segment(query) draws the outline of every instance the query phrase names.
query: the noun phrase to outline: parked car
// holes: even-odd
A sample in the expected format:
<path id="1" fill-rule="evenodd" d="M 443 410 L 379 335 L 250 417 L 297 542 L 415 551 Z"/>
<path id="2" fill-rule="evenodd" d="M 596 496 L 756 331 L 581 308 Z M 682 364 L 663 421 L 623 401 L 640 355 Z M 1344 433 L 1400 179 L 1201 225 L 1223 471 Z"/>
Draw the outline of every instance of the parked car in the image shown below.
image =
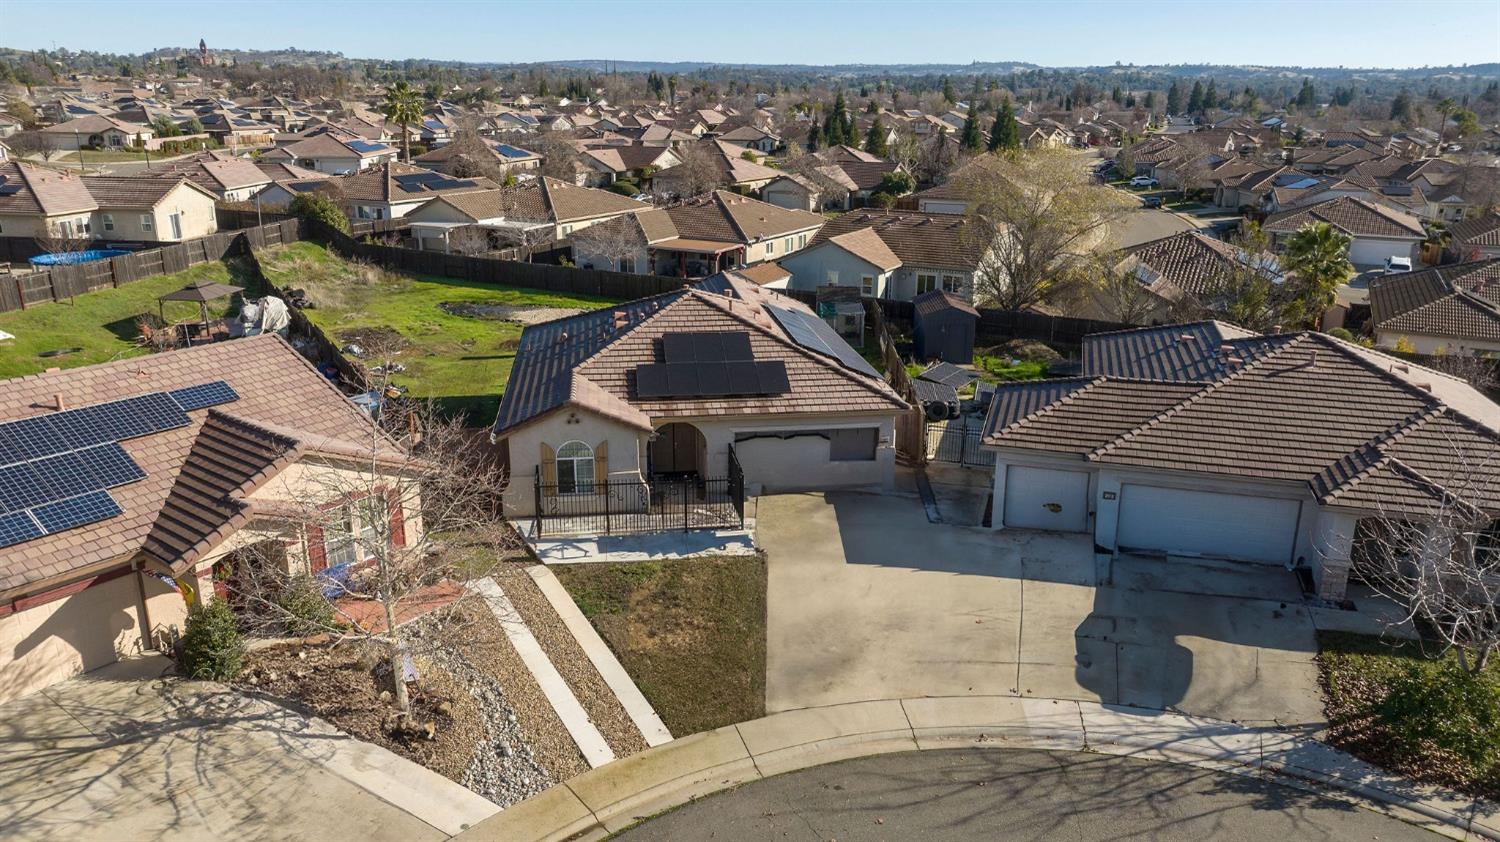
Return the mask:
<path id="1" fill-rule="evenodd" d="M 651 194 L 641 192 L 632 195 L 630 198 L 636 201 L 649 203 L 651 200 Z"/>
<path id="2" fill-rule="evenodd" d="M 1412 262 L 1410 257 L 1396 256 L 1390 256 L 1385 259 L 1384 264 L 1384 274 L 1391 274 L 1408 272 L 1412 271 Z"/>
<path id="3" fill-rule="evenodd" d="M 1163 204 L 1163 198 L 1158 195 L 1153 196 L 1148 196 L 1143 198 L 1143 206 L 1149 208 L 1160 208 Z"/>
<path id="4" fill-rule="evenodd" d="M 1133 177 L 1129 182 L 1130 187 L 1154 187 L 1159 186 L 1159 181 L 1153 177 L 1141 175 Z"/>

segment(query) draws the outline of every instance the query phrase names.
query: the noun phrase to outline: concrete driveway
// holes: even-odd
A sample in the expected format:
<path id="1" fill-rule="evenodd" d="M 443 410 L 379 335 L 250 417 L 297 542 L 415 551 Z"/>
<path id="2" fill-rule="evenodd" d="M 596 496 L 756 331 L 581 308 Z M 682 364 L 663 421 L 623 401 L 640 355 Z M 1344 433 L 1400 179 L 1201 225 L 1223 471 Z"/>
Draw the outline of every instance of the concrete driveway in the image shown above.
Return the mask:
<path id="1" fill-rule="evenodd" d="M 757 541 L 768 554 L 768 645 L 767 708 L 772 711 L 861 700 L 924 695 L 1011 694 L 1135 705 L 1252 723 L 1272 721 L 1320 728 L 1323 721 L 1316 675 L 1314 625 L 1289 574 L 1278 568 L 1211 567 L 1180 560 L 1132 559 L 1096 561 L 1089 535 L 989 530 L 982 527 L 929 523 L 919 498 L 902 494 L 838 493 L 765 496 L 758 502 Z"/>
<path id="2" fill-rule="evenodd" d="M 124 662 L 0 706 L 0 840 L 139 840 L 442 840 L 497 809 L 470 792 L 390 753 L 353 740 L 322 723 L 282 707 L 208 684 L 159 678 L 169 662 L 157 656 Z"/>

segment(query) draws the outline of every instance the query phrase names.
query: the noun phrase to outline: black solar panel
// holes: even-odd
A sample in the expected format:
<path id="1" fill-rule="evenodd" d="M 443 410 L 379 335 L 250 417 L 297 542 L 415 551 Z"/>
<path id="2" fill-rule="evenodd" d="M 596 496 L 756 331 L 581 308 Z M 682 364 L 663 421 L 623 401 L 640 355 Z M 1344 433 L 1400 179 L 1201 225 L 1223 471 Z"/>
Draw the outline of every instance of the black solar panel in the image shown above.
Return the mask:
<path id="1" fill-rule="evenodd" d="M 79 452 L 96 482 L 95 488 L 111 488 L 137 481 L 145 477 L 144 471 L 128 456 L 118 443 L 107 443 Z"/>
<path id="2" fill-rule="evenodd" d="M 108 492 L 99 490 L 72 498 L 36 507 L 31 510 L 33 516 L 46 533 L 56 533 L 119 515 L 123 512 Z"/>
<path id="3" fill-rule="evenodd" d="M 27 508 L 47 499 L 47 491 L 37 474 L 31 462 L 23 462 L 17 464 L 0 467 L 0 512 L 8 513 Z"/>
<path id="4" fill-rule="evenodd" d="M 665 363 L 640 365 L 636 370 L 636 393 L 639 398 L 685 398 L 780 394 L 790 390 L 785 364 L 780 361 L 730 361 L 709 363 Z"/>
<path id="5" fill-rule="evenodd" d="M 224 381 L 220 380 L 172 391 L 168 393 L 184 411 L 192 411 L 238 400 L 239 395 Z"/>
<path id="6" fill-rule="evenodd" d="M 789 380 L 785 365 L 782 361 L 767 361 L 757 363 L 757 370 L 761 394 L 783 394 L 790 391 Z"/>
<path id="7" fill-rule="evenodd" d="M 667 384 L 668 394 L 676 396 L 694 396 L 700 393 L 697 367 L 695 364 L 669 363 L 667 367 Z"/>
<path id="8" fill-rule="evenodd" d="M 816 353 L 835 359 L 845 367 L 871 377 L 880 377 L 879 373 L 822 319 L 812 314 L 768 304 L 764 306 L 796 344 Z"/>
<path id="9" fill-rule="evenodd" d="M 28 513 L 24 511 L 0 515 L 0 547 L 12 545 L 40 537 L 43 533 Z"/>
<path id="10" fill-rule="evenodd" d="M 744 395 L 757 394 L 759 390 L 759 379 L 756 369 L 756 363 L 737 361 L 725 364 L 727 379 L 728 393 Z"/>
<path id="11" fill-rule="evenodd" d="M 80 495 L 101 488 L 81 451 L 76 451 L 48 457 L 29 463 L 45 487 L 45 498 L 28 504 L 32 505 L 60 500 Z"/>
<path id="12" fill-rule="evenodd" d="M 681 332 L 664 334 L 662 338 L 664 359 L 668 363 L 747 361 L 753 358 L 748 332 Z"/>

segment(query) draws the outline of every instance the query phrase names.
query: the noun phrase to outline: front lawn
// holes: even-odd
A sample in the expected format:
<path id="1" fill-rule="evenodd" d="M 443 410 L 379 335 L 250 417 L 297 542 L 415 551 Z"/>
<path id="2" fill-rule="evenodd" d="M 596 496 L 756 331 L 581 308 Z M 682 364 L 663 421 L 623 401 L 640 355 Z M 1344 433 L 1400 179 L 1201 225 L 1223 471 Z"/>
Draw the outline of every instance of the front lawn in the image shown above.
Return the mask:
<path id="1" fill-rule="evenodd" d="M 39 303 L 26 309 L 0 314 L 0 329 L 14 335 L 17 339 L 0 342 L 0 379 L 39 373 L 51 367 L 71 368 L 147 353 L 148 349 L 138 344 L 137 319 L 143 315 L 158 316 L 158 297 L 201 279 L 254 288 L 255 279 L 247 264 L 233 260 L 200 264 L 182 272 L 149 278 L 80 295 L 70 301 Z M 165 312 L 167 321 L 189 321 L 199 318 L 199 306 L 188 302 L 168 302 Z M 218 319 L 235 311 L 229 297 L 210 304 L 210 315 Z"/>
<path id="2" fill-rule="evenodd" d="M 524 320 L 539 321 L 609 304 L 611 299 L 474 283 L 452 278 L 398 274 L 371 265 L 348 262 L 317 243 L 301 242 L 259 257 L 267 278 L 279 287 L 304 289 L 315 306 L 304 313 L 340 347 L 354 344 L 366 350 L 377 344 L 398 349 L 392 357 L 406 369 L 391 379 L 407 388 L 413 396 L 437 398 L 444 411 L 464 414 L 469 425 L 492 423 L 512 365 Z"/>
<path id="3" fill-rule="evenodd" d="M 765 557 L 757 556 L 711 556 L 655 562 L 556 565 L 552 569 L 602 636 L 674 735 L 684 736 L 765 715 L 766 601 Z"/>
<path id="4" fill-rule="evenodd" d="M 1453 788 L 1471 795 L 1500 799 L 1500 761 L 1489 765 L 1472 759 L 1482 748 L 1465 757 L 1463 751 L 1445 750 L 1428 738 L 1409 733 L 1397 734 L 1379 713 L 1397 685 L 1417 688 L 1411 697 L 1422 701 L 1412 721 L 1425 730 L 1450 727 L 1465 747 L 1473 747 L 1473 738 L 1493 746 L 1500 741 L 1499 724 L 1486 728 L 1467 719 L 1473 705 L 1453 704 L 1455 654 L 1435 657 L 1436 645 L 1337 632 L 1318 632 L 1320 673 L 1328 722 L 1327 742 L 1360 758 L 1405 775 L 1417 781 Z M 1500 660 L 1492 659 L 1481 679 L 1475 682 L 1480 708 L 1489 710 L 1491 723 L 1500 711 Z"/>

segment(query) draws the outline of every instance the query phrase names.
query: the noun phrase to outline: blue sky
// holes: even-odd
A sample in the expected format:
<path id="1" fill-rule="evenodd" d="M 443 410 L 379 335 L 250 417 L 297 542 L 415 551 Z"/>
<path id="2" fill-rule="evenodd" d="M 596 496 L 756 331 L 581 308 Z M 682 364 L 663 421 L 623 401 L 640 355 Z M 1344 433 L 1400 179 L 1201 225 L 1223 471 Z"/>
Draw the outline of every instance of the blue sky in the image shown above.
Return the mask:
<path id="1" fill-rule="evenodd" d="M 969 2 L 906 0 L 819 1 L 623 0 L 525 0 L 518 2 L 283 0 L 183 2 L 64 0 L 0 0 L 0 46 L 137 52 L 156 47 L 195 45 L 201 36 L 213 47 L 326 49 L 357 58 L 415 58 L 516 62 L 586 58 L 776 64 L 1029 62 L 1053 66 L 1109 64 L 1202 63 L 1366 67 L 1403 67 L 1500 61 L 1500 0 L 1257 0 L 1235 3 L 1177 0 L 1130 2 L 1050 0 Z"/>

